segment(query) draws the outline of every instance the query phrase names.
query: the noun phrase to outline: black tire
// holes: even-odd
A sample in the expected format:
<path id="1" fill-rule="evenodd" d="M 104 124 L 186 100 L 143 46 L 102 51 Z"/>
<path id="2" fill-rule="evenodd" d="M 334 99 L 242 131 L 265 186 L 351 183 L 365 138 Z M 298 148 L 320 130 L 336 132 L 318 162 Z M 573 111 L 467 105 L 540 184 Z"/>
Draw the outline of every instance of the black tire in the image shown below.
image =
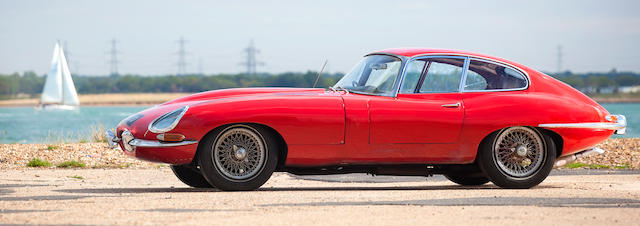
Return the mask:
<path id="1" fill-rule="evenodd" d="M 212 188 L 213 186 L 203 177 L 201 173 L 189 166 L 181 165 L 170 165 L 173 172 L 179 180 L 188 185 L 195 188 Z"/>
<path id="2" fill-rule="evenodd" d="M 205 137 L 201 143 L 202 147 L 198 155 L 199 162 L 203 176 L 211 184 L 217 188 L 227 191 L 241 191 L 254 190 L 260 187 L 269 179 L 276 168 L 278 160 L 279 148 L 278 143 L 272 134 L 267 130 L 258 126 L 247 125 L 243 124 L 235 124 L 210 134 Z M 259 150 L 262 146 L 263 150 Z"/>
<path id="3" fill-rule="evenodd" d="M 510 127 L 501 130 L 488 136 L 481 145 L 477 158 L 478 164 L 489 180 L 498 186 L 504 188 L 512 188 L 517 189 L 530 188 L 539 184 L 548 176 L 554 165 L 556 156 L 556 148 L 553 140 L 536 129 L 529 127 Z M 537 156 L 531 160 L 528 155 L 534 152 L 526 148 L 522 152 L 525 154 L 520 154 L 520 146 L 529 146 L 526 144 L 519 144 L 517 147 L 507 148 L 505 141 L 509 139 L 518 140 L 514 138 L 505 138 L 510 135 L 504 133 L 515 133 L 514 130 L 522 133 L 523 140 L 536 143 L 534 150 L 540 149 L 538 153 L 543 155 Z M 522 170 L 522 175 L 520 175 L 519 168 L 527 168 L 531 165 L 535 165 L 530 168 Z M 503 163 L 510 160 L 517 163 Z M 505 156 L 511 157 L 500 157 L 500 152 Z M 511 168 L 504 164 L 511 164 Z M 497 147 L 496 145 L 506 145 Z M 518 163 L 518 159 L 523 159 Z M 522 155 L 527 156 L 524 159 Z M 529 165 L 525 164 L 529 161 Z M 501 158 L 504 160 L 497 160 Z"/>
<path id="4" fill-rule="evenodd" d="M 453 175 L 445 174 L 444 176 L 451 181 L 457 184 L 465 186 L 474 186 L 481 185 L 485 184 L 489 182 L 489 179 L 485 177 L 477 176 L 469 176 Z"/>

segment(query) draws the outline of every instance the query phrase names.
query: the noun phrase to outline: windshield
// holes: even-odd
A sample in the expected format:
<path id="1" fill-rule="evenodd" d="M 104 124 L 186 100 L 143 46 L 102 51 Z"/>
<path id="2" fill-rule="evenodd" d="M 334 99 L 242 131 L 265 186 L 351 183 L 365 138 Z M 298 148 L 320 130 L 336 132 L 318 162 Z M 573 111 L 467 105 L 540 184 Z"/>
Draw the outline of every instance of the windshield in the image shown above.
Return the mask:
<path id="1" fill-rule="evenodd" d="M 401 68 L 401 60 L 396 57 L 384 55 L 370 55 L 361 60 L 354 68 L 339 81 L 334 86 L 335 89 L 345 89 L 351 92 L 378 95 L 393 95 L 394 85 Z"/>

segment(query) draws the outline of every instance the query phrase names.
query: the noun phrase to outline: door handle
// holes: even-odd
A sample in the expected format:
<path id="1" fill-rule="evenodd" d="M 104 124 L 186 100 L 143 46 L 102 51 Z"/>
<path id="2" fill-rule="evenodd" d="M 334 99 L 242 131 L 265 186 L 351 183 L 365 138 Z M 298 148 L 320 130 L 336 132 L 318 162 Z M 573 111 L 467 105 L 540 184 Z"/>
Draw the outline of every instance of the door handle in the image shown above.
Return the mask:
<path id="1" fill-rule="evenodd" d="M 460 107 L 460 103 L 458 102 L 459 103 L 451 104 L 445 104 L 441 105 L 442 107 L 449 108 L 456 108 Z"/>

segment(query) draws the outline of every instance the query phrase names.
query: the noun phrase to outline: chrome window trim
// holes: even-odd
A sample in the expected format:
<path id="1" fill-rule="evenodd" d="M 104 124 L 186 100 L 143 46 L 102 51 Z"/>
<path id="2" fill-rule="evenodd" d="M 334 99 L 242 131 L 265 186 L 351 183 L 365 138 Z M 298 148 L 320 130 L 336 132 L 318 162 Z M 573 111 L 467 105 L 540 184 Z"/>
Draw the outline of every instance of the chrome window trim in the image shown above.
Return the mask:
<path id="1" fill-rule="evenodd" d="M 443 92 L 425 93 L 415 92 L 406 94 L 424 94 L 447 93 L 460 93 L 462 87 L 464 83 L 464 78 L 466 78 L 466 69 L 468 69 L 469 57 L 465 56 L 461 56 L 445 54 L 434 54 L 432 55 L 421 55 L 412 57 L 406 59 L 406 62 L 403 62 L 403 67 L 399 82 L 395 91 L 394 97 L 397 97 L 402 84 L 406 75 L 406 68 L 408 64 L 412 61 L 416 60 L 432 58 L 445 58 L 462 59 L 464 60 L 462 68 L 461 80 L 457 92 Z"/>
<path id="2" fill-rule="evenodd" d="M 490 60 L 484 59 L 478 59 L 471 57 L 470 61 L 472 60 L 499 65 L 501 66 L 510 68 L 518 72 L 523 76 L 526 81 L 526 86 L 519 88 L 502 89 L 486 90 L 464 90 L 464 88 L 463 88 L 462 92 L 490 92 L 509 91 L 513 91 L 524 90 L 528 89 L 530 82 L 530 81 L 527 74 L 518 68 L 515 67 L 508 64 Z M 466 85 L 466 78 L 464 82 Z"/>
<path id="3" fill-rule="evenodd" d="M 524 77 L 527 82 L 526 86 L 522 88 L 505 89 L 487 90 L 464 90 L 463 88 L 461 92 L 493 92 L 514 91 L 527 90 L 530 86 L 531 82 L 529 74 L 524 70 L 516 66 L 509 63 L 503 62 L 488 58 L 484 57 L 467 54 L 451 53 L 429 53 L 427 54 L 421 54 L 411 57 L 414 58 L 425 56 L 461 56 L 469 58 L 471 60 L 476 60 L 508 67 L 517 71 L 521 73 Z M 465 80 L 462 81 L 463 87 L 466 82 L 466 75 L 467 71 L 464 71 L 465 75 Z M 470 65 L 470 60 L 469 63 Z"/>

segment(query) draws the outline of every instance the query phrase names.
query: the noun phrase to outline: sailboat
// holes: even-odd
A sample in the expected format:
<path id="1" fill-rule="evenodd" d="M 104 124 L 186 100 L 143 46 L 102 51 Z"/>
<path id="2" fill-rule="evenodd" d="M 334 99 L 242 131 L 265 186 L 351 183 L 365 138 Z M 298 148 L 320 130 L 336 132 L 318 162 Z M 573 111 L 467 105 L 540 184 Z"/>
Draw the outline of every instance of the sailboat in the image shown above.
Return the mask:
<path id="1" fill-rule="evenodd" d="M 48 109 L 73 110 L 78 108 L 79 100 L 69 69 L 63 50 L 59 43 L 56 43 L 54 50 L 51 67 L 46 79 L 40 101 L 37 108 Z"/>

